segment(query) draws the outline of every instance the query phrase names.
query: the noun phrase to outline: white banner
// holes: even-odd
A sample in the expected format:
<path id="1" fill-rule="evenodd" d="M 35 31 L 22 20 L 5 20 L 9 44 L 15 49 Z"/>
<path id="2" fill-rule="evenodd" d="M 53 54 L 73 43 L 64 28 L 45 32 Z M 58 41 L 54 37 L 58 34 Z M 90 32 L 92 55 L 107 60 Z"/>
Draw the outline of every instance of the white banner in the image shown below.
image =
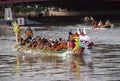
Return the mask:
<path id="1" fill-rule="evenodd" d="M 5 10 L 4 19 L 9 21 L 12 20 L 13 20 L 11 8 L 5 8 Z"/>
<path id="2" fill-rule="evenodd" d="M 25 25 L 25 21 L 24 18 L 18 18 L 17 21 L 19 25 Z"/>

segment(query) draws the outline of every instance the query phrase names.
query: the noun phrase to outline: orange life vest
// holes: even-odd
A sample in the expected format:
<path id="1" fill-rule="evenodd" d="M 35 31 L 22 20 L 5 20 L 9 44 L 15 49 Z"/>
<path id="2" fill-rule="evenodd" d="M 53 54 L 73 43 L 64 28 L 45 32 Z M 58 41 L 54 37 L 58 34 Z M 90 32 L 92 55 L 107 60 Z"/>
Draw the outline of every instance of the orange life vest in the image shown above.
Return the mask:
<path id="1" fill-rule="evenodd" d="M 70 40 L 74 40 L 74 36 L 72 35 L 70 35 Z"/>
<path id="2" fill-rule="evenodd" d="M 27 37 L 28 36 L 31 36 L 32 34 L 33 33 L 29 30 L 25 33 Z"/>

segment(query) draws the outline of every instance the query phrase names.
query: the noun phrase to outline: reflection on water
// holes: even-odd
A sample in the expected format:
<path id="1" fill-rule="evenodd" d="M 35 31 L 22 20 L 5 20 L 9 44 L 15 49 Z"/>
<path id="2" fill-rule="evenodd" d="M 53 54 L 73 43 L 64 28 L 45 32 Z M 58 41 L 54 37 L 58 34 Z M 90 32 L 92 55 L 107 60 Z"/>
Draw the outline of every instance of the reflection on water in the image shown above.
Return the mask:
<path id="1" fill-rule="evenodd" d="M 81 58 L 77 57 L 72 57 L 72 59 L 68 58 L 67 61 L 66 61 L 59 57 L 55 56 L 46 56 L 40 57 L 40 55 L 34 56 L 27 55 L 23 54 L 24 55 L 17 55 L 16 58 L 16 73 L 20 75 L 24 74 L 23 73 L 24 71 L 24 73 L 28 72 L 32 72 L 33 75 L 29 74 L 31 75 L 27 75 L 31 77 L 38 76 L 46 75 L 45 76 L 47 77 L 48 73 L 50 77 L 51 75 L 63 79 L 63 80 L 66 79 L 60 76 L 64 76 L 64 74 L 66 75 L 67 74 L 68 79 L 65 80 L 71 80 L 69 79 L 73 80 L 75 79 L 79 80 L 80 78 L 80 66 L 83 65 L 84 65 L 82 57 Z M 22 65 L 23 66 L 29 67 L 28 66 L 30 67 L 26 69 L 22 69 Z M 38 72 L 34 73 L 36 71 L 42 71 L 43 69 L 43 71 L 40 75 Z M 38 67 L 35 67 L 36 65 L 37 62 L 37 66 L 38 66 L 39 63 L 39 67 Z M 70 72 L 70 76 L 68 78 L 68 76 Z M 46 73 L 44 71 L 48 72 L 47 73 L 47 76 Z M 71 75 L 71 79 L 70 77 Z M 47 80 L 47 78 L 45 79 Z M 61 77 L 58 77 L 59 76 Z"/>
<path id="2" fill-rule="evenodd" d="M 67 60 L 63 60 L 62 58 L 54 56 L 43 57 L 37 56 L 32 56 L 26 55 L 24 58 L 24 53 L 22 56 L 22 54 L 20 55 L 16 55 L 16 57 L 8 56 L 0 56 L 2 58 L 1 61 L 1 65 L 0 69 L 1 69 L 0 73 L 1 73 L 0 77 L 19 77 L 19 79 L 23 78 L 21 79 L 24 81 L 28 80 L 25 78 L 30 77 L 39 77 L 41 79 L 46 81 L 49 80 L 50 77 L 55 77 L 50 79 L 51 81 L 54 80 L 80 80 L 81 74 L 81 70 L 80 70 L 81 68 L 80 67 L 84 65 L 83 59 L 78 57 L 72 57 L 72 59 L 68 58 Z M 11 57 L 15 59 L 11 59 L 13 60 L 13 62 L 9 62 L 11 61 L 9 60 L 4 61 L 4 59 L 11 58 Z M 6 81 L 9 79 L 2 79 Z M 46 76 L 46 78 L 42 78 L 44 77 Z"/>
<path id="3" fill-rule="evenodd" d="M 9 77 L 10 79 L 11 75 L 13 77 L 17 77 L 18 80 L 19 79 L 25 81 L 27 80 L 27 77 L 36 77 L 40 79 L 42 80 L 40 81 L 45 81 L 49 80 L 51 81 L 55 80 L 56 81 L 56 80 L 67 81 L 72 80 L 70 81 L 76 80 L 80 80 L 82 76 L 82 80 L 84 77 L 84 73 L 86 73 L 86 71 L 84 72 L 85 71 L 80 69 L 85 67 L 85 63 L 82 57 L 81 58 L 79 57 L 70 57 L 65 60 L 60 57 L 54 56 L 49 56 L 43 57 L 45 56 L 41 57 L 40 55 L 34 55 L 36 56 L 32 55 L 18 54 L 15 56 L 2 56 L 1 54 L 0 58 L 1 56 L 1 61 L 0 61 L 1 63 L 0 70 L 1 68 L 0 75 L 1 73 L 0 77 Z M 8 79 L 3 79 L 3 81 L 8 81 Z M 50 79 L 49 79 L 50 77 L 54 77 Z M 10 60 L 5 60 L 5 59 L 9 59 Z M 13 60 L 12 61 L 12 62 L 9 61 Z M 16 79 L 16 78 L 13 78 L 15 79 Z"/>
<path id="4" fill-rule="evenodd" d="M 83 63 L 83 59 L 78 57 L 74 58 L 73 57 L 70 63 L 70 72 L 72 75 L 72 79 L 76 79 L 79 80 L 80 78 L 80 70 L 81 72 L 80 68 L 81 70 L 81 66 Z"/>
<path id="5" fill-rule="evenodd" d="M 27 54 L 20 52 L 12 50 L 10 47 L 14 44 L 15 40 L 13 32 L 9 30 L 4 30 L 4 32 L 0 30 L 0 77 L 0 81 L 120 81 L 120 54 L 119 56 L 120 50 L 120 38 L 118 37 L 120 34 L 120 30 L 118 29 L 112 29 L 100 30 L 97 33 L 92 30 L 88 29 L 87 32 L 90 35 L 93 40 L 95 44 L 92 51 L 91 50 L 91 54 L 87 55 L 87 54 L 82 57 L 69 57 L 65 59 L 61 58 L 63 57 L 51 56 L 42 56 L 39 54 Z M 37 31 L 33 31 L 36 37 L 37 34 L 38 35 L 43 36 L 47 38 L 55 38 L 62 37 L 66 39 L 69 30 L 75 30 L 75 26 L 69 26 L 65 27 L 51 27 L 51 28 L 48 32 L 48 30 Z M 76 26 L 77 27 L 83 27 L 85 26 L 79 25 Z"/>
<path id="6" fill-rule="evenodd" d="M 120 68 L 119 60 L 120 60 L 119 54 L 120 48 L 119 50 L 120 45 L 96 44 L 93 51 L 92 56 L 92 61 L 88 60 L 89 58 L 90 60 L 90 56 L 87 55 L 82 57 L 75 57 L 77 56 L 66 58 L 68 59 L 62 59 L 61 57 L 53 56 L 47 56 L 33 55 L 33 56 L 25 54 L 18 54 L 12 63 L 13 64 L 17 66 L 15 68 L 14 66 L 13 74 L 15 70 L 15 72 L 20 78 L 18 79 L 25 78 L 21 80 L 27 80 L 26 77 L 39 77 L 39 79 L 47 81 L 47 80 L 54 81 L 59 81 L 57 80 L 64 81 L 87 81 L 91 80 L 96 81 L 101 81 L 101 78 L 104 77 L 102 80 L 103 81 L 118 81 L 120 80 L 119 76 L 120 71 L 119 67 Z M 7 58 L 9 56 L 1 56 L 1 58 L 3 57 Z M 7 75 L 3 77 L 6 77 L 10 75 Z M 51 78 L 49 77 L 55 77 L 53 78 L 49 79 Z M 17 75 L 13 75 L 11 76 L 15 76 Z M 2 77 L 4 76 L 2 75 L 1 75 Z M 85 57 L 86 59 L 83 58 Z M 115 48 L 112 48 L 113 47 Z M 47 78 L 44 78 L 45 77 Z"/>

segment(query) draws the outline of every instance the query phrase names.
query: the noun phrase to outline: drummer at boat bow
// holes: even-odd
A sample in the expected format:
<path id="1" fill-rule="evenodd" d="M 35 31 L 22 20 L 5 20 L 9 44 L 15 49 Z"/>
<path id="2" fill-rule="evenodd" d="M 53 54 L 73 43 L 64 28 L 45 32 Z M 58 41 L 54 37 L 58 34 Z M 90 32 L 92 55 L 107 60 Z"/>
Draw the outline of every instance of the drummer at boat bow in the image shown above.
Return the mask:
<path id="1" fill-rule="evenodd" d="M 26 40 L 31 40 L 33 35 L 33 32 L 31 28 L 30 27 L 29 25 L 27 28 L 26 26 L 25 32 L 25 36 L 27 36 Z"/>

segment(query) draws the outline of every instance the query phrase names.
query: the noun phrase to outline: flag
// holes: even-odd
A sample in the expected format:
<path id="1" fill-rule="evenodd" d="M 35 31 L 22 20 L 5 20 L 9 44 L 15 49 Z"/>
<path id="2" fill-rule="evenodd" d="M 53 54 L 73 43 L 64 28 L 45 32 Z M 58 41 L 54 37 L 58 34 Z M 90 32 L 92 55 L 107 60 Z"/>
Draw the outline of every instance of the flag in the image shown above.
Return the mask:
<path id="1" fill-rule="evenodd" d="M 20 33 L 20 28 L 18 24 L 17 22 L 16 24 L 15 20 L 12 24 L 13 24 L 13 31 L 16 33 Z"/>
<path id="2" fill-rule="evenodd" d="M 17 22 L 16 24 L 15 20 L 12 24 L 13 24 L 13 30 L 15 33 L 16 39 L 16 43 L 18 43 L 21 37 L 20 32 L 20 28 L 18 24 Z"/>

